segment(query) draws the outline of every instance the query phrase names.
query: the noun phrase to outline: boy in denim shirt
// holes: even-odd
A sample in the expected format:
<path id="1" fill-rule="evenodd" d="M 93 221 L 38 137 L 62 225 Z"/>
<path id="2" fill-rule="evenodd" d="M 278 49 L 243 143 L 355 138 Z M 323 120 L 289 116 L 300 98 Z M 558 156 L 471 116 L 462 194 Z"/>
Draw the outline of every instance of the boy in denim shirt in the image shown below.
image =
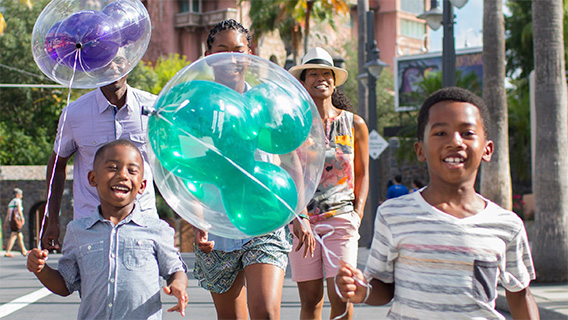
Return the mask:
<path id="1" fill-rule="evenodd" d="M 63 249 L 63 256 L 59 259 L 58 269 L 53 269 L 46 265 L 48 250 L 33 249 L 28 258 L 27 266 L 50 291 L 65 297 L 78 289 L 81 297 L 78 319 L 162 319 L 162 308 L 160 298 L 160 276 L 167 280 L 167 285 L 164 289 L 165 294 L 177 296 L 178 302 L 169 312 L 179 311 L 183 317 L 188 301 L 186 267 L 173 243 L 174 230 L 166 223 L 144 215 L 134 202 L 136 196 L 144 191 L 146 184 L 144 178 L 144 166 L 141 153 L 133 143 L 127 140 L 115 140 L 101 147 L 95 155 L 93 170 L 89 172 L 88 179 L 91 186 L 96 187 L 101 203 L 91 216 L 72 221 L 67 228 Z"/>

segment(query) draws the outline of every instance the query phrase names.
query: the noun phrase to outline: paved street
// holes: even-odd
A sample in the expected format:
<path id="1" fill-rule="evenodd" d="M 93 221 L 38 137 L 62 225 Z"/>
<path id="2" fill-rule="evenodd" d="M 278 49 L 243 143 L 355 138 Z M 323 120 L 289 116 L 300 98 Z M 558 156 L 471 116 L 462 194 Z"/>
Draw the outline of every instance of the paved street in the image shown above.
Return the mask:
<path id="1" fill-rule="evenodd" d="M 43 287 L 33 274 L 27 271 L 25 264 L 25 257 L 18 255 L 14 251 L 14 258 L 3 258 L 4 251 L 0 251 L 0 319 L 15 319 L 19 320 L 36 319 L 55 320 L 76 318 L 80 300 L 77 292 L 68 297 L 61 297 L 53 294 Z M 568 320 L 568 284 L 533 284 L 531 289 L 539 307 L 542 320 L 555 319 Z M 185 319 L 214 320 L 216 316 L 212 300 L 208 292 L 198 287 L 190 270 L 188 291 L 189 301 Z M 299 319 L 300 305 L 296 285 L 291 279 L 289 269 L 286 274 L 283 290 L 281 316 L 282 320 L 293 319 Z M 354 309 L 354 319 L 385 319 L 389 306 L 373 307 L 365 305 L 356 305 Z M 502 290 L 500 288 L 497 306 L 501 313 L 508 319 L 512 319 L 510 315 L 502 310 L 509 310 Z M 367 258 L 368 249 L 360 247 L 358 267 L 363 268 Z M 162 298 L 164 311 L 175 305 L 175 299 L 163 294 Z M 191 270 L 195 260 L 193 253 L 183 253 L 182 257 Z M 165 313 L 162 319 L 184 319 L 177 313 Z M 52 254 L 48 263 L 55 268 L 60 254 Z M 323 319 L 328 319 L 330 308 L 328 302 L 324 306 Z"/>
<path id="2" fill-rule="evenodd" d="M 68 297 L 62 297 L 52 294 L 42 286 L 32 273 L 28 272 L 25 266 L 25 260 L 23 256 L 14 254 L 15 258 L 4 258 L 0 250 L 0 319 L 16 319 L 20 320 L 38 318 L 48 320 L 72 319 L 76 318 L 80 300 L 77 292 Z M 208 292 L 198 287 L 197 282 L 189 271 L 189 285 L 188 289 L 189 301 L 185 319 L 217 319 L 212 300 Z M 281 317 L 283 319 L 299 319 L 300 305 L 296 284 L 291 280 L 289 270 L 284 281 Z M 389 307 L 373 307 L 365 305 L 356 305 L 354 309 L 354 319 L 384 319 Z M 175 304 L 175 298 L 163 295 L 163 309 L 166 310 Z M 181 254 L 190 269 L 194 266 L 194 255 L 190 253 Z M 163 319 L 184 319 L 177 313 L 165 313 Z M 59 254 L 52 254 L 48 263 L 55 267 Z M 325 303 L 323 319 L 329 318 L 329 304 Z M 366 259 L 366 255 L 359 260 Z"/>

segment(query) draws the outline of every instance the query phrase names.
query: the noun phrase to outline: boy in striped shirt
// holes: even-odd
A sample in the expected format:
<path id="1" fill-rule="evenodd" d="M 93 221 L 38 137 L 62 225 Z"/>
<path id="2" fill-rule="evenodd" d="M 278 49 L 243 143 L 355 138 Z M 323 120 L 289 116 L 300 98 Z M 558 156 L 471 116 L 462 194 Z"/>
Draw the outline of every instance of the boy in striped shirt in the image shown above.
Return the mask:
<path id="1" fill-rule="evenodd" d="M 393 300 L 388 315 L 388 319 L 506 319 L 495 310 L 498 280 L 505 289 L 511 315 L 516 319 L 539 319 L 538 309 L 528 285 L 535 277 L 530 250 L 523 222 L 516 214 L 502 208 L 476 193 L 474 185 L 481 161 L 490 161 L 494 146 L 489 137 L 489 119 L 487 107 L 481 98 L 464 89 L 452 87 L 439 90 L 430 96 L 422 105 L 418 118 L 416 153 L 419 160 L 427 163 L 431 183 L 417 192 L 384 202 L 377 210 L 374 238 L 364 274 L 359 270 L 344 263 L 336 278 L 337 289 L 345 301 L 375 305 L 383 305 Z"/>

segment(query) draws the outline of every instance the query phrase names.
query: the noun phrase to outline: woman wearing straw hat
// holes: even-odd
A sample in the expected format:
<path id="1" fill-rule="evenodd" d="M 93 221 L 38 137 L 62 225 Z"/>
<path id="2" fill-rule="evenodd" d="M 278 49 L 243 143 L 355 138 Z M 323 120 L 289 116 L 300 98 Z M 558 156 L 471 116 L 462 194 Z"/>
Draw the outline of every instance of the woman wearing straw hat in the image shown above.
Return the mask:
<path id="1" fill-rule="evenodd" d="M 334 290 L 334 278 L 339 268 L 339 259 L 356 265 L 359 235 L 358 230 L 363 214 L 368 191 L 369 180 L 368 159 L 368 129 L 363 119 L 357 115 L 333 105 L 332 96 L 336 88 L 346 81 L 348 74 L 346 70 L 334 66 L 332 58 L 326 50 L 317 47 L 310 50 L 304 57 L 301 65 L 292 67 L 289 72 L 300 80 L 314 101 L 323 122 L 326 142 L 326 151 L 324 168 L 321 180 L 313 198 L 307 206 L 308 214 L 301 222 L 294 220 L 293 250 L 290 254 L 290 264 L 292 272 L 292 279 L 297 282 L 301 301 L 301 319 L 321 319 L 324 295 L 324 274 L 327 284 L 327 292 L 331 307 L 331 319 L 344 314 L 344 319 L 352 319 L 352 307 L 343 302 Z M 323 238 L 323 246 L 314 240 L 314 233 Z M 326 251 L 330 251 L 330 257 L 326 256 Z"/>

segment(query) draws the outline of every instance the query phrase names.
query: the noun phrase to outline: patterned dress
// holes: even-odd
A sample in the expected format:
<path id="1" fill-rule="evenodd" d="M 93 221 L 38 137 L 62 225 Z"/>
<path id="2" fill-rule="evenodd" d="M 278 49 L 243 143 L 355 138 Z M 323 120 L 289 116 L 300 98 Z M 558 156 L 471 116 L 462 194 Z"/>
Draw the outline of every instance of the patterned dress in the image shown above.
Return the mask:
<path id="1" fill-rule="evenodd" d="M 354 195 L 354 152 L 354 114 L 347 111 L 343 111 L 335 118 L 330 118 L 326 120 L 325 126 L 326 150 L 324 168 L 320 182 L 314 196 L 307 206 L 309 218 L 312 223 L 319 222 L 331 217 L 341 214 L 348 213 L 354 210 L 353 202 L 355 198 Z"/>

